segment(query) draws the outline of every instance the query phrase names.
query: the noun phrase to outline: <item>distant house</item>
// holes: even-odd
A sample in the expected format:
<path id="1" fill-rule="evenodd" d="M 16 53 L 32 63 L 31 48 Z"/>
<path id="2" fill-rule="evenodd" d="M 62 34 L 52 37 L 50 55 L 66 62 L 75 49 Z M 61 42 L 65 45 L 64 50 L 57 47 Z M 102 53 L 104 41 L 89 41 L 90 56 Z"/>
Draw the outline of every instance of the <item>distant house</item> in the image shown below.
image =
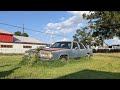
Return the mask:
<path id="1" fill-rule="evenodd" d="M 109 46 L 109 48 L 116 49 L 120 49 L 120 45 L 119 44 L 117 45 L 113 45 Z"/>
<path id="2" fill-rule="evenodd" d="M 0 28 L 0 53 L 23 53 L 27 50 L 32 49 L 34 49 L 38 47 L 42 46 L 46 47 L 47 43 L 44 42 L 33 38 L 31 37 L 16 36 L 15 37 L 12 33 L 6 32 L 8 31 L 2 30 Z"/>
<path id="3" fill-rule="evenodd" d="M 103 46 L 99 45 L 99 47 L 95 41 L 90 42 L 92 43 L 91 46 L 92 49 L 102 49 L 109 48 L 109 45 L 107 43 L 103 42 Z"/>

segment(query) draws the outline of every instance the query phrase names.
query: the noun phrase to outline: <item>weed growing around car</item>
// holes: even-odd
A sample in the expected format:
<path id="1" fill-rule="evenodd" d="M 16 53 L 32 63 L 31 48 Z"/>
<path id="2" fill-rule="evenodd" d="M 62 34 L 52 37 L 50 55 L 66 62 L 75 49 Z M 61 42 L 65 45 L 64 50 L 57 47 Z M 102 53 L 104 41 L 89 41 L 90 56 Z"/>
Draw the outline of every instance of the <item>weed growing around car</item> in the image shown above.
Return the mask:
<path id="1" fill-rule="evenodd" d="M 26 57 L 23 57 L 19 64 L 17 65 L 24 66 L 39 67 L 43 67 L 48 68 L 61 67 L 67 64 L 76 63 L 80 62 L 81 60 L 81 62 L 86 60 L 87 59 L 83 58 L 76 60 L 72 59 L 68 60 L 56 60 L 50 61 L 46 60 L 48 61 L 44 60 L 41 60 L 38 55 L 36 55 L 30 58 Z"/>
<path id="2" fill-rule="evenodd" d="M 32 58 L 31 61 L 30 61 L 26 59 L 22 60 L 23 55 L 0 55 L 0 78 L 3 79 L 120 79 L 120 53 L 105 53 L 107 54 L 101 53 L 103 54 L 97 53 L 97 54 L 93 54 L 95 55 L 89 59 L 87 58 L 75 59 L 77 60 L 73 59 L 67 61 L 63 60 L 49 61 L 42 61 L 37 59 L 37 60 Z"/>

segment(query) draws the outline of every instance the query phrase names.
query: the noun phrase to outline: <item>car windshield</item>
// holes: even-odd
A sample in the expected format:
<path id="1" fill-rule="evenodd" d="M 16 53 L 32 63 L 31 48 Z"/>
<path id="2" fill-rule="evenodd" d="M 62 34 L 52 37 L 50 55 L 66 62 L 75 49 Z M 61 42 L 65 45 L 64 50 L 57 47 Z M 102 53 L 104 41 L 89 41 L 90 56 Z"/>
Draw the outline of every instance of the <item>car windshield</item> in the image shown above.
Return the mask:
<path id="1" fill-rule="evenodd" d="M 52 48 L 63 48 L 70 49 L 71 47 L 71 42 L 57 42 L 50 47 Z"/>

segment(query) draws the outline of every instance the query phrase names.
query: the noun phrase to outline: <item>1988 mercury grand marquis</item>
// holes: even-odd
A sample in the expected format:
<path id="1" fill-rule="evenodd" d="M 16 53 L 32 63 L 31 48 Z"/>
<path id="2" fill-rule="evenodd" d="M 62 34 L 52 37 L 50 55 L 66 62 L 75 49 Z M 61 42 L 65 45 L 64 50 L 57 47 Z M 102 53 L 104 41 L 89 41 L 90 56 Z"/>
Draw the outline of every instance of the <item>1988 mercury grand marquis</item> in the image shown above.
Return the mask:
<path id="1" fill-rule="evenodd" d="M 63 58 L 67 60 L 70 58 L 77 58 L 85 56 L 92 56 L 93 54 L 93 53 L 92 49 L 89 49 L 85 47 L 82 43 L 79 43 L 75 41 L 59 41 L 61 42 L 57 42 L 53 44 L 50 48 L 46 48 L 40 51 L 39 53 L 42 60 L 54 60 L 63 59 Z"/>

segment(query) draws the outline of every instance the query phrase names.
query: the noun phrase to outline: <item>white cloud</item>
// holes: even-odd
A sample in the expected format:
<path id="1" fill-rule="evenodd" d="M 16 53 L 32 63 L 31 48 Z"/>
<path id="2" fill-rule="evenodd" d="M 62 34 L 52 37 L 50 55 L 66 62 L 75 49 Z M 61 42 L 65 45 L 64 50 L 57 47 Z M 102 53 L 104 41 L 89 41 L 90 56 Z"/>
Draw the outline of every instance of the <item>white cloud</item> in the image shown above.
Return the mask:
<path id="1" fill-rule="evenodd" d="M 90 14 L 89 11 L 67 11 L 70 13 L 74 15 L 82 18 L 82 16 L 84 13 L 89 14 Z"/>
<path id="2" fill-rule="evenodd" d="M 120 44 L 120 39 L 117 37 L 112 38 L 114 39 L 105 40 L 105 42 L 109 45 L 116 45 Z"/>
<path id="3" fill-rule="evenodd" d="M 118 37 L 114 37 L 113 40 L 113 44 L 120 44 L 120 39 Z"/>
<path id="4" fill-rule="evenodd" d="M 60 41 L 68 41 L 68 39 L 66 38 L 64 38 Z"/>
<path id="5" fill-rule="evenodd" d="M 51 23 L 51 22 L 47 24 L 45 28 L 47 34 L 48 33 L 56 34 L 61 33 L 69 33 L 73 32 L 73 31 L 78 29 L 79 28 L 83 25 L 82 22 L 83 21 L 82 14 L 84 13 L 89 14 L 89 11 L 66 11 L 69 13 L 73 15 L 74 16 L 72 16 L 69 18 L 63 21 L 56 23 Z M 63 17 L 60 19 L 65 19 Z"/>

